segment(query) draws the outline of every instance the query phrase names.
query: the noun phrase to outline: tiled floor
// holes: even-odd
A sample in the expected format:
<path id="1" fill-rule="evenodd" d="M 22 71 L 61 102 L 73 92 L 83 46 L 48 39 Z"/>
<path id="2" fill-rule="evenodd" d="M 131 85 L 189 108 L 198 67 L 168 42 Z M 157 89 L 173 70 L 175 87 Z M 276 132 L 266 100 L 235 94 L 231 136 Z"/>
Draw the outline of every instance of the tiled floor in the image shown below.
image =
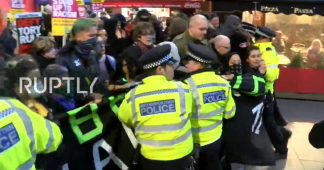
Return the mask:
<path id="1" fill-rule="evenodd" d="M 312 127 L 314 123 L 324 119 L 324 114 L 321 108 L 324 108 L 324 102 L 295 101 L 293 100 L 278 100 L 279 106 L 281 111 L 290 123 L 287 127 L 294 132 L 289 142 L 288 147 L 289 148 L 288 159 L 286 160 L 277 161 L 277 165 L 270 170 L 324 170 L 324 150 L 320 150 L 313 148 L 310 144 L 308 140 L 308 134 Z"/>

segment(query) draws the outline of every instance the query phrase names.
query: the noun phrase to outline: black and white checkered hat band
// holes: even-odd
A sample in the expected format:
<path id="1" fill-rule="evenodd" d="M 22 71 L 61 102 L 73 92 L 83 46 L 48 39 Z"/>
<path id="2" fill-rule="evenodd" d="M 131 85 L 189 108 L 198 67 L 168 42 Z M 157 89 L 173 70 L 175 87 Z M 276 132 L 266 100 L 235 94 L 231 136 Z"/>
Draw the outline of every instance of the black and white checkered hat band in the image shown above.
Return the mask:
<path id="1" fill-rule="evenodd" d="M 199 62 L 204 63 L 212 63 L 212 61 L 209 61 L 202 59 L 188 51 L 187 54 L 188 55 Z"/>
<path id="2" fill-rule="evenodd" d="M 148 64 L 145 64 L 143 67 L 143 69 L 149 69 L 159 66 L 172 58 L 171 54 L 168 54 L 168 55 L 164 57 L 158 61 Z"/>
<path id="3" fill-rule="evenodd" d="M 255 31 L 255 33 L 268 38 L 272 38 L 273 37 L 269 36 L 266 34 L 262 32 L 258 29 Z"/>

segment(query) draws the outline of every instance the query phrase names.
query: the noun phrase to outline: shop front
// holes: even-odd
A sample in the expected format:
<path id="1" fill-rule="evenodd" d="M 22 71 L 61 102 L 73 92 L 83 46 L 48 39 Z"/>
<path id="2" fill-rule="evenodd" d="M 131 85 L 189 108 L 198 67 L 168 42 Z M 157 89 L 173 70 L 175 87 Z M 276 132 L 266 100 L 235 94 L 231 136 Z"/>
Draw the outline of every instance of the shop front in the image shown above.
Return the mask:
<path id="1" fill-rule="evenodd" d="M 242 19 L 244 21 L 258 25 L 264 25 L 277 32 L 277 37 L 273 39 L 273 43 L 281 60 L 279 64 L 280 70 L 280 75 L 275 84 L 275 88 L 281 97 L 311 99 L 318 100 L 319 96 L 324 99 L 323 97 L 324 93 L 324 79 L 321 78 L 324 77 L 324 49 L 322 44 L 324 41 L 324 1 L 284 1 L 261 1 L 255 2 L 247 1 L 243 2 L 239 1 L 230 1 L 224 2 L 214 1 L 212 7 L 212 11 L 224 11 L 228 14 L 238 14 Z"/>

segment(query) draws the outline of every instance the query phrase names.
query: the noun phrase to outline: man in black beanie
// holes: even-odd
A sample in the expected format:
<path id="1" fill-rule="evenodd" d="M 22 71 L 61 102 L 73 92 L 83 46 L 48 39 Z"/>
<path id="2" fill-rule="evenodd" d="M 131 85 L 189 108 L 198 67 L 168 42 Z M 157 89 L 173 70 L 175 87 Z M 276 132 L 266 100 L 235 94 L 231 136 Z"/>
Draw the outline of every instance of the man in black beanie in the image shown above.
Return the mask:
<path id="1" fill-rule="evenodd" d="M 248 37 L 243 33 L 239 31 L 237 31 L 229 37 L 231 46 L 231 52 L 235 52 L 238 53 L 241 58 L 244 58 L 247 54 L 247 48 L 249 44 L 248 39 Z"/>

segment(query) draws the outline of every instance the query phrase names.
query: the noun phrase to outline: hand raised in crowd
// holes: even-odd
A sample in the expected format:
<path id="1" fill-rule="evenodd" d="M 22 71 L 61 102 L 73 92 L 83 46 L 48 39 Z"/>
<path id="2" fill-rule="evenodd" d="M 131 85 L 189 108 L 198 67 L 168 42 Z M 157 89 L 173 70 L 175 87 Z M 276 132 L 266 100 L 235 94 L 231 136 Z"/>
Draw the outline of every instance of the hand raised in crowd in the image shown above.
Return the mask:
<path id="1" fill-rule="evenodd" d="M 229 74 L 231 75 L 222 75 L 221 77 L 227 80 L 231 80 L 234 76 L 234 74 Z"/>
<path id="2" fill-rule="evenodd" d="M 98 103 L 97 104 L 101 102 L 103 97 L 103 95 L 98 93 L 94 93 L 90 95 L 93 96 L 94 100 L 94 103 Z"/>
<path id="3" fill-rule="evenodd" d="M 259 71 L 261 74 L 265 74 L 266 72 L 266 66 L 264 62 L 265 61 L 261 61 L 260 68 L 259 66 Z"/>

